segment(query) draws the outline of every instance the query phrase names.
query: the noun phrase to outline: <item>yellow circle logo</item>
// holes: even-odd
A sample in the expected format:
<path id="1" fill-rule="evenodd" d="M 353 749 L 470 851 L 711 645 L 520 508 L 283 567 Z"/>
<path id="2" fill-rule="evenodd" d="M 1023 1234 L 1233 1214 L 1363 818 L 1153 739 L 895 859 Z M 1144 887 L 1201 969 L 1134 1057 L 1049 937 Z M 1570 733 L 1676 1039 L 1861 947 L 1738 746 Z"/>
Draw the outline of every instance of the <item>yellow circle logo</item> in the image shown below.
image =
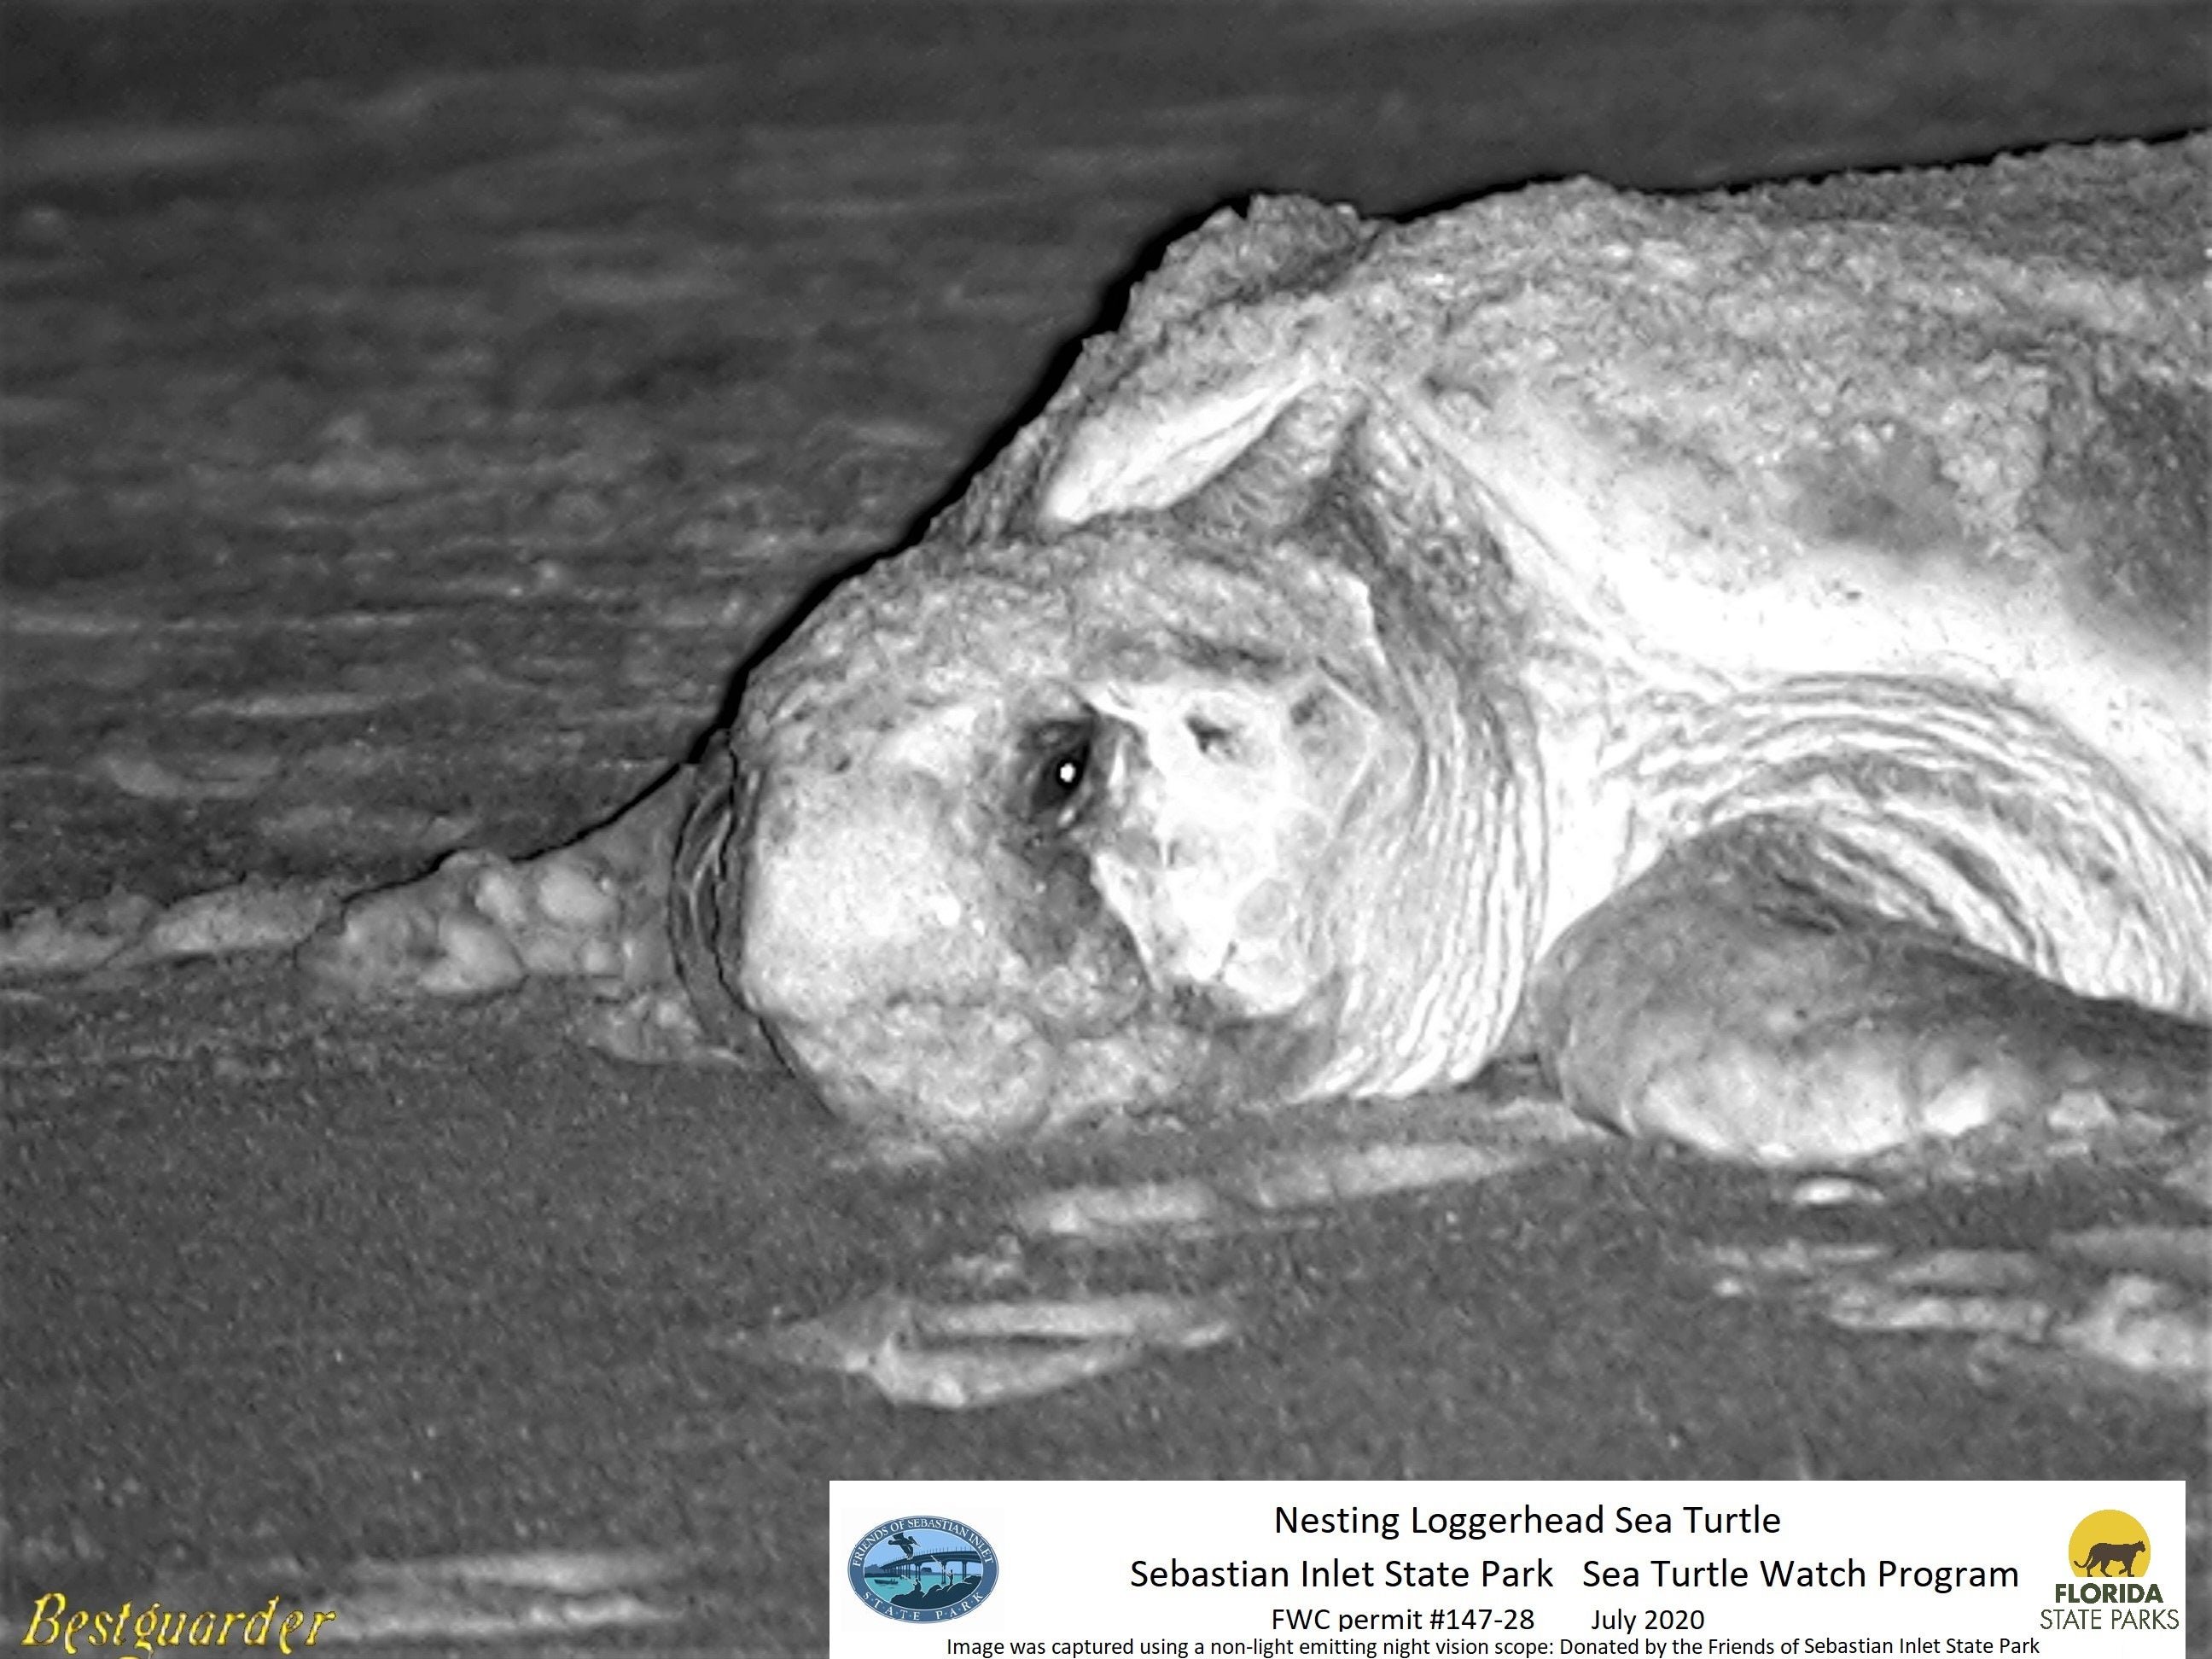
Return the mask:
<path id="1" fill-rule="evenodd" d="M 2117 1510 L 2104 1510 L 2087 1516 L 2074 1529 L 2069 1541 L 2069 1559 L 2075 1577 L 2142 1577 L 2146 1574 L 2151 1554 L 2147 1532 L 2133 1516 Z"/>

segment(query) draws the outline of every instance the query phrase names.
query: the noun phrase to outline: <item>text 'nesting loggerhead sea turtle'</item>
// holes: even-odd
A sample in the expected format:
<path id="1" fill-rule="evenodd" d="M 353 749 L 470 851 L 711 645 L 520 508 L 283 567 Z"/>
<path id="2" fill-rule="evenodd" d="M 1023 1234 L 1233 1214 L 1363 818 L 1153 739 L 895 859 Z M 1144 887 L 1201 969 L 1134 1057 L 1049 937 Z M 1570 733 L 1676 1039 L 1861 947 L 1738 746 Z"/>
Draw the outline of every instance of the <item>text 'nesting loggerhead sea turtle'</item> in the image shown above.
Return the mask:
<path id="1" fill-rule="evenodd" d="M 1172 249 L 1048 404 L 915 546 L 845 582 L 750 677 L 727 742 L 599 835 L 527 866 L 471 854 L 426 882 L 358 902 L 315 959 L 351 980 L 474 992 L 539 970 L 593 974 L 679 1031 L 677 975 L 708 1030 L 742 1004 L 839 1114 L 909 1129 L 997 1136 L 1150 1109 L 1428 1091 L 1532 1049 L 1579 1109 L 1621 1127 L 1773 1163 L 1825 1162 L 2036 1113 L 2070 1092 L 2202 1112 L 2212 997 L 2212 836 L 2208 836 L 2208 356 L 2197 218 L 2210 146 L 2050 151 L 1993 166 L 1666 200 L 1580 183 L 1528 188 L 1401 227 L 1293 198 L 1220 214 Z"/>

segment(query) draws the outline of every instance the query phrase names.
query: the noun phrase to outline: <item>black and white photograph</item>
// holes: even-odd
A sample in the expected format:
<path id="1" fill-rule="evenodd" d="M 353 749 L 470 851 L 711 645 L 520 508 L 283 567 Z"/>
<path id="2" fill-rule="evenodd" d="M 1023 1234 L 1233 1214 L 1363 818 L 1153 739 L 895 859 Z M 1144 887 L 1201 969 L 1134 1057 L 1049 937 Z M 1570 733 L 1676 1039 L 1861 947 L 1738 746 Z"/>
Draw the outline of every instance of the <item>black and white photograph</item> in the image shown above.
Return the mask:
<path id="1" fill-rule="evenodd" d="M 35 1651 L 823 1654 L 830 1481 L 2187 1481 L 2188 1649 L 2212 1639 L 2212 10 L 2143 0 L 3 0 L 0 24 L 0 1638 Z M 972 1593 L 983 1547 L 954 1522 L 871 1535 L 881 1595 Z M 2107 1577 L 2154 1547 L 2107 1526 L 2085 1548 Z"/>

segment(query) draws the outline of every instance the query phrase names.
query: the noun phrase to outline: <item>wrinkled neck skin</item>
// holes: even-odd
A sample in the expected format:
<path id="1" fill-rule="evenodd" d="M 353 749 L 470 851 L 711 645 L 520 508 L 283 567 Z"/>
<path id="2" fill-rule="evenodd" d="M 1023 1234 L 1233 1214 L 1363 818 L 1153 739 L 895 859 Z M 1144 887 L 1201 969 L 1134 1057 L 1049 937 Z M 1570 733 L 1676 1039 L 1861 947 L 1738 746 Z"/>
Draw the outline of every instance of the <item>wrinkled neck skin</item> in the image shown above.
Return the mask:
<path id="1" fill-rule="evenodd" d="M 1498 1045 L 1530 968 L 1543 884 L 1541 783 L 1506 649 L 1469 651 L 1463 616 L 1423 591 L 1418 574 L 1322 532 L 1255 546 L 1145 514 L 1039 544 L 923 544 L 842 587 L 750 681 L 734 745 L 738 777 L 720 807 L 703 803 L 677 918 L 695 994 L 712 1000 L 732 988 L 834 1110 L 860 1123 L 991 1139 L 1160 1108 L 1261 1107 L 1336 1094 L 1404 1095 L 1473 1073 Z"/>
<path id="2" fill-rule="evenodd" d="M 1341 921 L 1346 991 L 1331 1063 L 1306 1083 L 1301 1096 L 1404 1097 L 1469 1078 L 1497 1052 L 1516 1009 L 1534 957 L 1544 890 L 1545 805 L 1538 753 L 1516 692 L 1476 653 L 1450 653 L 1426 629 L 1409 631 L 1392 653 L 1401 691 L 1391 717 L 1409 737 L 1409 762 L 1392 793 L 1347 824 L 1345 854 L 1331 875 L 1328 901 Z"/>

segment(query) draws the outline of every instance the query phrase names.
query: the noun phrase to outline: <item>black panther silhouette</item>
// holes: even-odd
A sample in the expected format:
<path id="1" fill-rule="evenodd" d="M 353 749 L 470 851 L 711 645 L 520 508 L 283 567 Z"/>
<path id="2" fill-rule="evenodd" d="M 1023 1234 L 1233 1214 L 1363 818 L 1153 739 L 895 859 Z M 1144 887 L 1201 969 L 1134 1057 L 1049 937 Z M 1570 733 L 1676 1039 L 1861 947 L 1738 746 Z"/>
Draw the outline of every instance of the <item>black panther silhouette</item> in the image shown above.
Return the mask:
<path id="1" fill-rule="evenodd" d="M 2109 1577 L 2111 1566 L 2118 1565 L 2124 1576 L 2132 1576 L 2135 1557 L 2148 1547 L 2145 1540 L 2129 1544 L 2100 1542 L 2091 1545 L 2086 1561 L 2074 1564 L 2085 1572 Z"/>

